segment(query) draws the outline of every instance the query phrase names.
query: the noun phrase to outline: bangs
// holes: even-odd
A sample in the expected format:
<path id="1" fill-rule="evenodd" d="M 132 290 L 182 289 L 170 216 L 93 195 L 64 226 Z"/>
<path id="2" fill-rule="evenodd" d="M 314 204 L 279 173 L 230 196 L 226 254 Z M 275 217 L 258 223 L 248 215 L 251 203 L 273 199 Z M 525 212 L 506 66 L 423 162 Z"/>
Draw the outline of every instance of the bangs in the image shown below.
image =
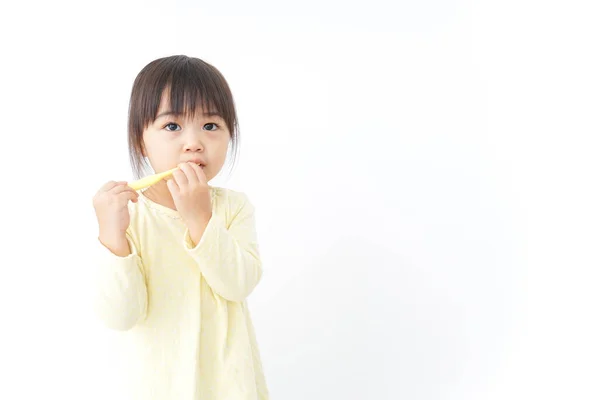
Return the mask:
<path id="1" fill-rule="evenodd" d="M 198 112 L 210 115 L 217 115 L 224 119 L 227 112 L 226 105 L 216 99 L 218 92 L 215 88 L 208 87 L 200 82 L 194 82 L 197 84 L 191 85 L 189 83 L 183 84 L 176 80 L 167 84 L 162 95 L 167 97 L 167 110 L 175 114 L 187 117 L 194 118 Z M 160 101 L 158 106 L 156 107 L 156 111 L 149 122 L 153 122 L 156 118 L 160 107 Z"/>
<path id="2" fill-rule="evenodd" d="M 231 109 L 231 100 L 226 94 L 229 90 L 223 87 L 223 82 L 215 81 L 215 77 L 205 71 L 193 68 L 189 63 L 173 70 L 173 74 L 169 78 L 161 92 L 161 97 L 163 94 L 168 97 L 169 111 L 189 117 L 194 118 L 197 112 L 208 114 L 217 115 L 225 120 L 234 113 Z M 154 121 L 158 112 L 159 105 L 158 105 L 153 116 Z"/>
<path id="3" fill-rule="evenodd" d="M 167 97 L 170 112 L 194 118 L 198 112 L 219 116 L 228 123 L 228 128 L 231 133 L 235 129 L 235 113 L 232 96 L 226 82 L 214 68 L 202 62 L 197 62 L 193 59 L 186 59 L 174 64 L 168 68 L 158 68 L 154 71 L 149 71 L 146 81 L 141 86 L 145 88 L 145 95 L 140 96 L 139 112 L 140 122 L 143 130 L 156 119 L 163 95 Z"/>

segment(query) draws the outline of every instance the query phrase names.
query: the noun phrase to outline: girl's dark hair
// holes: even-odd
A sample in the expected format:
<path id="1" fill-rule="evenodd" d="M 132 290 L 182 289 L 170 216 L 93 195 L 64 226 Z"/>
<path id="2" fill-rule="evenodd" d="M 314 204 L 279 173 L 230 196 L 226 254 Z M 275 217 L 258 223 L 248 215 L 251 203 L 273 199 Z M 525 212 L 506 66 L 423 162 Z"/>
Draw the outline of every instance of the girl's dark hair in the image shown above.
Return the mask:
<path id="1" fill-rule="evenodd" d="M 132 88 L 129 106 L 128 123 L 128 140 L 129 154 L 131 166 L 136 179 L 145 175 L 149 166 L 143 155 L 143 130 L 154 121 L 158 112 L 163 92 L 168 93 L 170 98 L 170 111 L 183 114 L 193 118 L 199 107 L 205 112 L 214 112 L 223 118 L 230 133 L 230 150 L 235 161 L 239 143 L 239 130 L 237 116 L 232 94 L 228 84 L 223 76 L 216 68 L 202 60 L 184 55 L 176 55 L 168 57 L 160 58 L 149 63 L 140 71 L 135 80 Z"/>

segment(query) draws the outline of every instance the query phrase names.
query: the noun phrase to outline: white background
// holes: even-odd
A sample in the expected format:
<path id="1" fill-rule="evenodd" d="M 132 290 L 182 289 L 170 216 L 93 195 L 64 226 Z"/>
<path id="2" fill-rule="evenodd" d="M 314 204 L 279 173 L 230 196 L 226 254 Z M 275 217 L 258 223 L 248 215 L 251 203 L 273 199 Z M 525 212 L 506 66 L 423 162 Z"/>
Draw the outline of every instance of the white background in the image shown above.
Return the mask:
<path id="1" fill-rule="evenodd" d="M 100 326 L 91 313 L 86 286 L 96 225 L 90 198 L 105 180 L 132 178 L 127 157 L 126 131 L 128 98 L 135 75 L 152 59 L 178 53 L 199 57 L 220 68 L 234 91 L 241 124 L 241 158 L 232 175 L 220 177 L 211 183 L 247 192 L 255 206 L 265 275 L 249 300 L 272 399 L 446 399 L 600 399 L 599 253 L 600 227 L 598 176 L 600 76 L 598 7 L 591 1 L 346 1 L 307 0 L 300 2 L 239 1 L 219 2 L 33 2 L 1 5 L 1 82 L 2 252 L 0 286 L 0 399 L 95 399 L 118 398 L 112 351 L 116 335 Z"/>

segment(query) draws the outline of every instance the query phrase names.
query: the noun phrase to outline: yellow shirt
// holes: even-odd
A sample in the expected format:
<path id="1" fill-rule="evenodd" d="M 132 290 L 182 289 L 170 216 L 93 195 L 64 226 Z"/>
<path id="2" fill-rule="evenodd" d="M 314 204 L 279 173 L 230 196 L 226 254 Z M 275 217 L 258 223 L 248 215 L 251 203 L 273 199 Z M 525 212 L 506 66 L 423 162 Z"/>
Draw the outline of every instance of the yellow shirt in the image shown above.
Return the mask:
<path id="1" fill-rule="evenodd" d="M 254 331 L 246 300 L 261 279 L 262 267 L 257 244 L 254 208 L 244 193 L 211 186 L 212 216 L 199 243 L 193 248 L 186 226 L 177 211 L 156 203 L 140 194 L 138 203 L 129 204 L 131 222 L 126 234 L 132 253 L 125 257 L 118 257 L 100 244 L 102 257 L 97 264 L 98 275 L 95 284 L 95 311 L 107 327 L 120 331 L 125 342 L 127 383 L 130 398 L 138 400 L 265 400 L 269 398 Z"/>

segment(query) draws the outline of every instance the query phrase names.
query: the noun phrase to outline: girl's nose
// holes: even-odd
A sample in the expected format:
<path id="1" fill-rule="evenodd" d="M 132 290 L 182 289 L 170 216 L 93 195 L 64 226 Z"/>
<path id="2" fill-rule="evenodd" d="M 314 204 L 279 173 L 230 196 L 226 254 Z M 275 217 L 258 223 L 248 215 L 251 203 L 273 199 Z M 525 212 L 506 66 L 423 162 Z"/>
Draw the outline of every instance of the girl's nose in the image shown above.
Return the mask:
<path id="1" fill-rule="evenodd" d="M 185 151 L 188 152 L 201 152 L 204 150 L 204 146 L 203 146 L 201 141 L 199 135 L 195 134 L 191 134 L 186 137 L 186 141 L 184 147 Z"/>
<path id="2" fill-rule="evenodd" d="M 203 147 L 201 144 L 202 143 L 196 142 L 198 143 L 190 143 L 186 144 L 185 149 L 186 152 L 202 152 L 204 148 Z"/>

